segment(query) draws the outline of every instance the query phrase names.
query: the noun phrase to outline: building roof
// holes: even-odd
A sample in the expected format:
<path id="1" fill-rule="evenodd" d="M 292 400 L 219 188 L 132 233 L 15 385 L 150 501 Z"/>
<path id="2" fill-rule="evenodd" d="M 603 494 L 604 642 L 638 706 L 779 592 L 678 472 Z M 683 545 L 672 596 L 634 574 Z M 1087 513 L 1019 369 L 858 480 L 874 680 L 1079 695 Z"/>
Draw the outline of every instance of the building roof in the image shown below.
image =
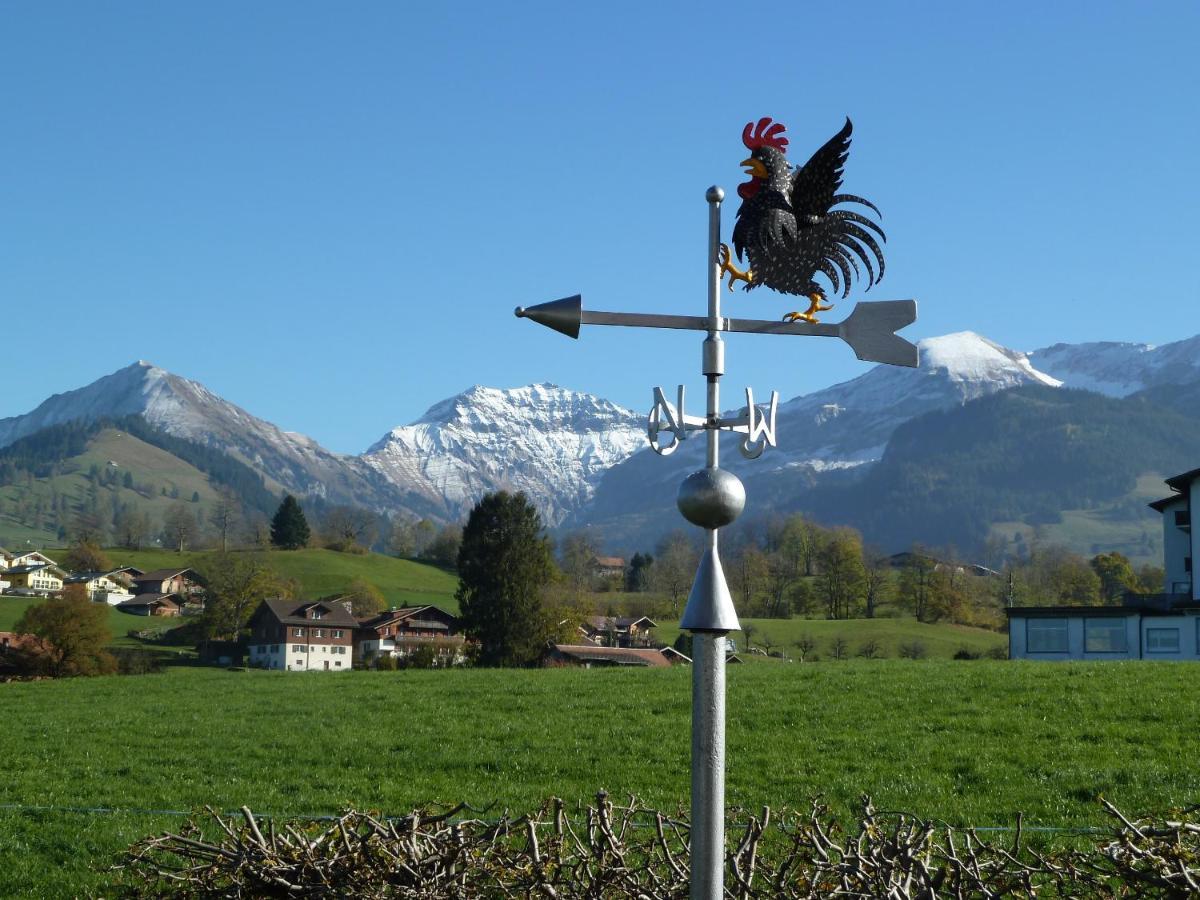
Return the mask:
<path id="1" fill-rule="evenodd" d="M 660 651 L 648 649 L 600 647 L 589 645 L 577 645 L 553 644 L 554 650 L 562 656 L 584 662 L 595 662 L 610 665 L 621 665 L 647 667 L 666 667 L 671 664 Z"/>
<path id="2" fill-rule="evenodd" d="M 191 568 L 176 568 L 174 569 L 160 569 L 136 575 L 133 580 L 137 581 L 166 580 L 181 575 L 192 572 Z"/>
<path id="3" fill-rule="evenodd" d="M 79 572 L 68 575 L 64 580 L 67 583 L 80 583 L 114 575 L 124 571 L 124 567 L 106 571 L 95 571 Z"/>
<path id="4" fill-rule="evenodd" d="M 596 566 L 608 568 L 624 568 L 625 564 L 625 559 L 618 557 L 605 557 L 597 556 L 594 560 Z"/>
<path id="5" fill-rule="evenodd" d="M 590 616 L 585 618 L 583 624 L 591 627 L 592 630 L 604 632 L 612 630 L 623 631 L 629 631 L 632 625 L 638 625 L 649 628 L 657 627 L 656 623 L 647 616 L 636 617 L 620 617 Z"/>
<path id="6" fill-rule="evenodd" d="M 1085 616 L 1094 617 L 1142 615 L 1168 615 L 1190 609 L 1200 609 L 1200 600 L 1194 600 L 1188 594 L 1159 595 L 1130 595 L 1122 606 L 1023 606 L 1005 608 L 1007 618 L 1020 617 L 1040 617 Z"/>
<path id="7" fill-rule="evenodd" d="M 117 609 L 127 608 L 146 607 L 157 605 L 167 605 L 177 607 L 181 606 L 176 595 L 156 593 L 154 594 L 142 594 L 116 604 Z"/>
<path id="8" fill-rule="evenodd" d="M 326 625 L 339 626 L 354 629 L 360 624 L 342 602 L 335 600 L 305 600 L 301 601 L 281 598 L 270 598 L 263 601 L 258 609 L 265 609 L 282 624 L 291 625 L 311 625 L 315 621 L 319 621 L 323 627 Z M 313 620 L 307 616 L 307 612 L 315 607 L 320 607 L 328 612 L 319 620 Z"/>
<path id="9" fill-rule="evenodd" d="M 1200 468 L 1197 468 L 1165 479 L 1166 484 L 1174 490 L 1183 492 L 1193 481 L 1200 477 Z"/>
<path id="10" fill-rule="evenodd" d="M 46 569 L 51 569 L 57 572 L 64 574 L 57 566 L 49 563 L 42 563 L 38 564 L 17 566 L 4 570 L 6 575 L 14 575 L 27 574 Z"/>
<path id="11" fill-rule="evenodd" d="M 365 628 L 373 628 L 405 621 L 414 627 L 425 628 L 431 630 L 449 630 L 450 625 L 444 622 L 429 618 L 430 613 L 439 613 L 456 626 L 460 623 L 459 617 L 431 604 L 417 607 L 408 607 L 388 610 L 360 621 L 359 626 Z M 421 618 L 414 618 L 418 614 L 422 614 Z"/>
<path id="12" fill-rule="evenodd" d="M 1148 506 L 1161 513 L 1169 506 L 1178 502 L 1186 502 L 1186 496 L 1178 493 L 1149 503 Z"/>

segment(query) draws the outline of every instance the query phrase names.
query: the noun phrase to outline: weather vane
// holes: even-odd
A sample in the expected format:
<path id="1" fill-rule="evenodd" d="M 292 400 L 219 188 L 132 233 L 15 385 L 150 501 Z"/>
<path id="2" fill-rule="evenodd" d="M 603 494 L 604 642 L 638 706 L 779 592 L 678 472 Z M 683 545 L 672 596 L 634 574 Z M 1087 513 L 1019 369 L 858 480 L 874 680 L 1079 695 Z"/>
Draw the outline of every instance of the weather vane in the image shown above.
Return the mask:
<path id="1" fill-rule="evenodd" d="M 722 430 L 743 435 L 739 450 L 751 460 L 775 443 L 776 391 L 764 412 L 747 387 L 745 412 L 726 418 L 720 413 L 720 379 L 725 372 L 723 332 L 837 337 L 848 343 L 860 360 L 912 367 L 918 366 L 918 348 L 894 333 L 917 319 L 915 300 L 858 302 L 846 320 L 836 324 L 819 323 L 816 314 L 833 308 L 815 277 L 821 273 L 844 298 L 855 280 L 865 280 L 868 288 L 883 276 L 882 229 L 871 218 L 838 205 L 853 202 L 880 214 L 875 205 L 858 196 L 839 193 L 852 130 L 850 121 L 802 166 L 793 169 L 787 161 L 784 126 L 766 117 L 745 126 L 742 141 L 752 154 L 742 164 L 751 178 L 737 189 L 742 199 L 732 237 L 739 261 L 747 257 L 750 269 L 737 269 L 720 237 L 722 188 L 709 187 L 708 316 L 584 311 L 580 295 L 516 310 L 517 317 L 528 318 L 576 339 L 584 324 L 700 330 L 708 332 L 702 346 L 702 372 L 707 382 L 706 414 L 703 418 L 686 414 L 684 385 L 678 387 L 674 405 L 657 386 L 647 426 L 650 445 L 659 455 L 668 455 L 695 431 L 707 432 L 706 466 L 688 476 L 678 490 L 677 505 L 684 518 L 706 531 L 706 545 L 679 625 L 693 634 L 691 898 L 717 898 L 723 896 L 726 634 L 741 630 L 718 555 L 718 529 L 735 521 L 745 506 L 745 488 L 735 475 L 719 467 L 719 435 Z M 726 274 L 749 290 L 762 287 L 808 299 L 807 310 L 786 313 L 782 321 L 724 318 L 720 308 L 722 282 Z"/>

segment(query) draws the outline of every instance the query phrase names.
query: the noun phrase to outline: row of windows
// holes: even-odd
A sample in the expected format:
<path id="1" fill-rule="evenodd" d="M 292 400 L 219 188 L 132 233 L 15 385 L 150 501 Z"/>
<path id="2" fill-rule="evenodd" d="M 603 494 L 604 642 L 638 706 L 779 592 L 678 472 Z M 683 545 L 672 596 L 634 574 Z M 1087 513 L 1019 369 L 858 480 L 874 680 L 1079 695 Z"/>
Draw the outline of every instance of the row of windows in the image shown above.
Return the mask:
<path id="1" fill-rule="evenodd" d="M 343 629 L 332 629 L 329 636 L 335 639 L 339 639 L 343 637 L 344 633 Z M 302 638 L 305 634 L 305 629 L 301 627 L 295 627 L 293 630 L 293 636 Z M 318 628 L 313 629 L 313 637 L 324 637 L 326 629 Z"/>
<path id="2" fill-rule="evenodd" d="M 1128 634 L 1125 618 L 1084 618 L 1084 653 L 1128 653 Z M 1032 653 L 1069 653 L 1068 618 L 1049 619 L 1026 619 L 1026 651 Z M 1181 653 L 1181 628 L 1174 626 L 1150 626 L 1145 629 L 1145 651 L 1153 653 Z M 1200 617 L 1196 621 L 1196 649 L 1200 654 Z"/>
<path id="3" fill-rule="evenodd" d="M 292 645 L 292 650 L 297 653 L 314 652 L 318 652 L 318 646 L 321 653 L 326 652 L 343 655 L 347 653 L 347 648 L 343 646 L 315 645 L 309 646 L 299 644 L 297 645 Z"/>

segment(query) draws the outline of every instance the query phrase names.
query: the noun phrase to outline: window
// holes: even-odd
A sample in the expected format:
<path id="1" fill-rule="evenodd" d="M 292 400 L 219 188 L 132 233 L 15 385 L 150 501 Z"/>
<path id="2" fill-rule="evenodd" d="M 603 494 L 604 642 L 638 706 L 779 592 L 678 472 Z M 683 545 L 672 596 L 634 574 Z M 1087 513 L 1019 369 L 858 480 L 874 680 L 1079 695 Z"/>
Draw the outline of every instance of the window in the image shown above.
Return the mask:
<path id="1" fill-rule="evenodd" d="M 305 652 L 305 645 L 292 645 L 293 652 L 297 653 L 301 653 Z"/>
<path id="2" fill-rule="evenodd" d="M 297 637 L 302 637 L 304 634 L 304 629 L 300 627 L 296 627 L 293 631 L 293 635 Z"/>
<path id="3" fill-rule="evenodd" d="M 1165 653 L 1180 653 L 1180 629 L 1173 627 L 1155 627 L 1146 629 L 1146 652 Z"/>
<path id="4" fill-rule="evenodd" d="M 279 651 L 279 645 L 276 644 L 271 646 L 271 653 L 278 653 Z"/>
<path id="5" fill-rule="evenodd" d="M 318 628 L 314 630 L 314 637 L 320 638 L 324 636 L 323 629 Z"/>
<path id="6" fill-rule="evenodd" d="M 1063 618 L 1026 619 L 1027 641 L 1027 652 L 1033 653 L 1068 652 L 1068 640 L 1067 619 Z"/>
<path id="7" fill-rule="evenodd" d="M 339 639 L 343 637 L 343 631 L 339 629 L 332 630 L 332 637 L 335 639 Z"/>
<path id="8" fill-rule="evenodd" d="M 323 614 L 321 610 L 314 609 L 311 613 L 311 619 L 318 620 L 322 618 Z"/>
<path id="9" fill-rule="evenodd" d="M 1123 618 L 1107 618 L 1085 618 L 1085 652 L 1099 652 L 1124 653 L 1128 650 L 1126 624 Z"/>
<path id="10" fill-rule="evenodd" d="M 342 664 L 341 661 L 335 661 L 335 663 L 334 663 L 336 667 L 341 667 Z"/>

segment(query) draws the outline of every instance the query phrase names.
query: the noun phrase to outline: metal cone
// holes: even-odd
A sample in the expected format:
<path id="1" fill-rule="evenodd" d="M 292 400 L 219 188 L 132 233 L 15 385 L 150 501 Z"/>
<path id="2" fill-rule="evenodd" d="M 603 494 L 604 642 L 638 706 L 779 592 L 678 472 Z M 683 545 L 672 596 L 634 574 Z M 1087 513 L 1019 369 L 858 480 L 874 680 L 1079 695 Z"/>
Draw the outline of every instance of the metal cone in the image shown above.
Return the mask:
<path id="1" fill-rule="evenodd" d="M 517 317 L 527 318 L 577 340 L 580 331 L 582 316 L 581 294 L 572 296 L 526 308 L 518 307 L 515 312 Z"/>
<path id="2" fill-rule="evenodd" d="M 741 631 L 740 625 L 715 546 L 709 547 L 702 555 L 680 624 L 681 628 L 689 631 L 720 632 Z"/>

